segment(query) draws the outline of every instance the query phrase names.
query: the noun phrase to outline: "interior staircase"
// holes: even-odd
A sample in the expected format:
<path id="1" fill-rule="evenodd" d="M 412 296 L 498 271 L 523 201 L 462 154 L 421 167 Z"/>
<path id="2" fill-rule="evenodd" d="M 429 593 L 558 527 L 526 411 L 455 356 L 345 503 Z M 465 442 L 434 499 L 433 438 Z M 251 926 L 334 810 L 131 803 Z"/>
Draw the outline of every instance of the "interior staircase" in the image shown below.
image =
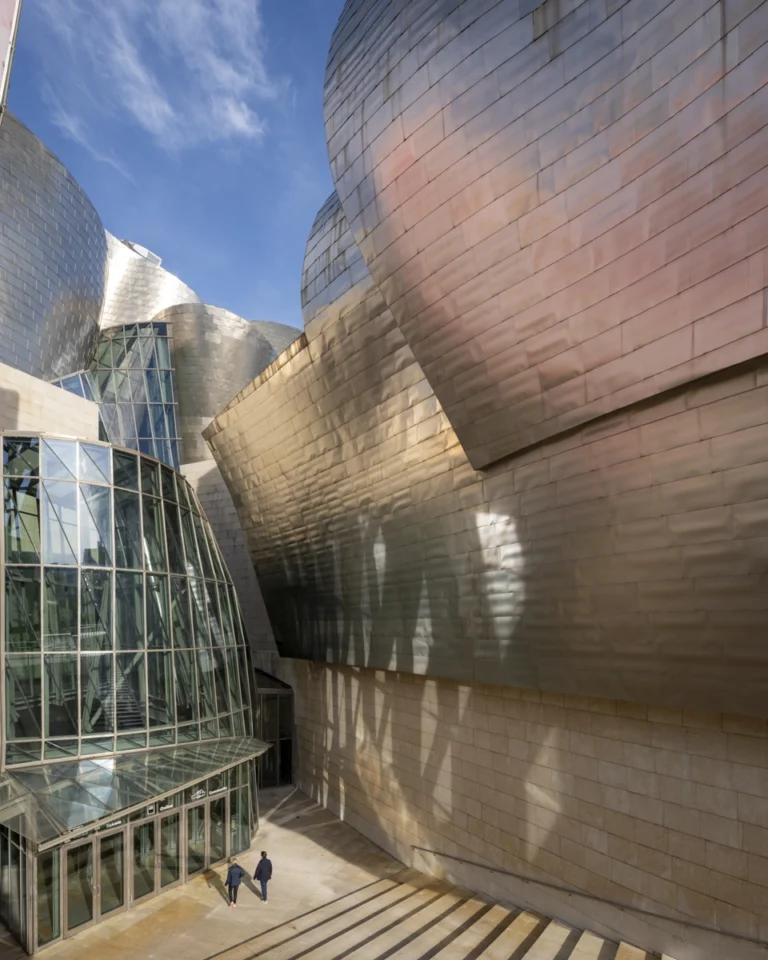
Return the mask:
<path id="1" fill-rule="evenodd" d="M 354 960 L 494 960 L 659 960 L 655 957 L 625 943 L 616 943 L 524 910 L 516 911 L 415 871 L 407 869 L 391 877 L 381 879 L 285 923 L 269 929 L 217 955 L 217 960 Z"/>

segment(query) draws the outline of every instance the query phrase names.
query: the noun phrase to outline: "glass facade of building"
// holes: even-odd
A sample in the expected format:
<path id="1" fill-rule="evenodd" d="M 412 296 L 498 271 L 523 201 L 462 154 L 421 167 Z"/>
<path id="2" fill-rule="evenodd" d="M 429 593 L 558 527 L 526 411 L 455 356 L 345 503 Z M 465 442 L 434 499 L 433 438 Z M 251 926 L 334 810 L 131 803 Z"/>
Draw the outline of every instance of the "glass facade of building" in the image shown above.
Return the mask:
<path id="1" fill-rule="evenodd" d="M 179 431 L 171 343 L 167 324 L 153 322 L 136 324 L 102 331 L 97 346 L 95 356 L 88 369 L 59 380 L 55 384 L 74 394 L 99 403 L 102 439 L 153 456 L 177 469 L 179 465 Z"/>

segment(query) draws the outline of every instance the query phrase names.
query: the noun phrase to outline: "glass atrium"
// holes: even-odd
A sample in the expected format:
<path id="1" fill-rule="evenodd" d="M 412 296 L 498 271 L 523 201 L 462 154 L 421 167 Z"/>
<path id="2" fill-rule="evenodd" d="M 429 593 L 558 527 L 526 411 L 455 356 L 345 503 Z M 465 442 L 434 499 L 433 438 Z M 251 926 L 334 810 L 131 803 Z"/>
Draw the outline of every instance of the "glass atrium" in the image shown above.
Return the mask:
<path id="1" fill-rule="evenodd" d="M 257 823 L 255 761 L 268 747 L 253 737 L 253 673 L 242 620 L 232 582 L 198 500 L 183 477 L 155 459 L 102 443 L 17 434 L 2 437 L 4 493 L 2 675 L 3 713 L 0 765 L 0 914 L 29 952 L 195 875 L 209 865 L 248 847 Z"/>

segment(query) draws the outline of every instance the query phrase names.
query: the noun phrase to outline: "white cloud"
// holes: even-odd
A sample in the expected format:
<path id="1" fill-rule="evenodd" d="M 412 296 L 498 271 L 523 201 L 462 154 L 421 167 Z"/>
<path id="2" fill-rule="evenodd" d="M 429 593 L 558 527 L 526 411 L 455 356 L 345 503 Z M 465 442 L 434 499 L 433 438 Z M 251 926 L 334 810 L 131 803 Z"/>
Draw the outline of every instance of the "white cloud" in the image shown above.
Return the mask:
<path id="1" fill-rule="evenodd" d="M 73 139 L 88 147 L 91 141 L 76 117 L 78 104 L 92 108 L 94 101 L 100 109 L 143 128 L 164 148 L 175 151 L 207 142 L 260 138 L 266 130 L 262 107 L 288 93 L 288 83 L 271 77 L 266 67 L 264 31 L 260 13 L 260 0 L 38 0 L 38 8 L 57 43 L 44 58 L 58 74 L 59 109 L 55 122 Z M 61 102 L 67 102 L 67 111 L 61 110 Z"/>

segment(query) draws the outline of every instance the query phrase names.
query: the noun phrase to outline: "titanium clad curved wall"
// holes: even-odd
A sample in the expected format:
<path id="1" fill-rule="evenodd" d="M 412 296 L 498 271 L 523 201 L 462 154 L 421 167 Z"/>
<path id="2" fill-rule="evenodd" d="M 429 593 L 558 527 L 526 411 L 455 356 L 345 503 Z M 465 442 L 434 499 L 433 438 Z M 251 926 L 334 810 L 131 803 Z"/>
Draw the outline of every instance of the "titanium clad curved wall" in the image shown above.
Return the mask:
<path id="1" fill-rule="evenodd" d="M 768 236 L 768 2 L 717 0 L 499 0 L 348 0 L 332 41 L 325 88 L 325 120 L 332 170 L 341 203 L 363 256 L 473 464 L 481 466 L 597 417 L 768 351 L 764 298 Z"/>
<path id="2" fill-rule="evenodd" d="M 211 455 L 202 436 L 202 430 L 218 412 L 224 408 L 232 397 L 271 363 L 278 353 L 256 325 L 224 309 L 199 303 L 172 305 L 154 316 L 154 323 L 167 323 L 170 327 L 178 407 L 178 424 L 181 440 L 181 462 L 188 463 L 209 459 Z"/>
<path id="3" fill-rule="evenodd" d="M 307 345 L 249 385 L 204 431 L 238 510 L 280 652 L 285 656 L 655 704 L 765 716 L 768 690 L 764 637 L 768 628 L 768 403 L 768 362 L 715 377 L 617 413 L 481 472 L 475 472 L 377 287 L 368 277 L 307 324 Z M 322 243 L 310 243 L 308 265 L 348 248 L 342 218 Z"/>
<path id="4" fill-rule="evenodd" d="M 0 330 L 0 361 L 42 379 L 52 379 L 84 368 L 90 360 L 95 343 L 104 293 L 107 264 L 107 245 L 103 226 L 91 203 L 60 161 L 14 116 L 7 112 L 0 127 Z"/>
<path id="5" fill-rule="evenodd" d="M 109 270 L 104 305 L 101 317 L 101 327 L 122 326 L 137 323 L 150 322 L 158 312 L 176 304 L 199 303 L 200 299 L 187 285 L 160 265 L 143 256 L 127 244 L 107 232 L 109 256 Z"/>
<path id="6" fill-rule="evenodd" d="M 301 331 L 298 329 L 289 325 L 270 321 L 250 321 L 258 331 L 271 345 L 276 357 L 289 347 L 300 335 Z"/>

